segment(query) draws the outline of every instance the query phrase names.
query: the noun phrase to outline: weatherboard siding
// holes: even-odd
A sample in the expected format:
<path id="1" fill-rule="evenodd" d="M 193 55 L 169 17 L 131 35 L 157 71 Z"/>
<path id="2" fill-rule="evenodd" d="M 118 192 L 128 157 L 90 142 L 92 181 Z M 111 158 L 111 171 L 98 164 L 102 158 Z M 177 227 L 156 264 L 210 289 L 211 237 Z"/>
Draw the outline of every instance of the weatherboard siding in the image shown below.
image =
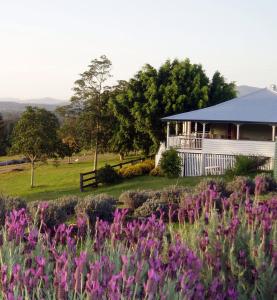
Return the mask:
<path id="1" fill-rule="evenodd" d="M 259 141 L 237 140 L 213 139 L 203 139 L 203 144 L 202 152 L 212 154 L 219 154 L 240 155 L 238 154 L 247 155 L 257 155 L 270 157 L 274 157 L 275 147 L 275 143 L 267 141 Z"/>

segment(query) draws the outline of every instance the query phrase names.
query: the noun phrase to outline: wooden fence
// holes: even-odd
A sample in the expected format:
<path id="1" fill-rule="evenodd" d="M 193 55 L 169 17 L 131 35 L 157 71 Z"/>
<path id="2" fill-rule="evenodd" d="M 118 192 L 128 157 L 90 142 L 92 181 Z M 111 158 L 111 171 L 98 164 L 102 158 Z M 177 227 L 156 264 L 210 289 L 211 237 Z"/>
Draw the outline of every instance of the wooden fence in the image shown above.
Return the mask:
<path id="1" fill-rule="evenodd" d="M 236 155 L 218 154 L 197 153 L 179 152 L 179 155 L 181 159 L 182 165 L 182 176 L 192 176 L 213 175 L 223 175 L 227 169 L 234 167 Z M 273 170 L 273 158 L 270 158 L 266 164 L 259 169 L 263 170 Z"/>
<path id="2" fill-rule="evenodd" d="M 100 182 L 97 180 L 96 171 L 89 171 L 91 172 L 81 173 L 80 174 L 80 191 L 83 192 L 85 188 L 92 187 L 97 187 Z M 131 160 L 126 162 L 122 162 L 111 166 L 113 168 L 122 168 L 123 166 L 135 164 L 136 163 L 145 161 L 147 159 L 154 159 L 155 156 L 153 155 L 149 155 L 149 156 L 137 158 L 138 159 Z"/>

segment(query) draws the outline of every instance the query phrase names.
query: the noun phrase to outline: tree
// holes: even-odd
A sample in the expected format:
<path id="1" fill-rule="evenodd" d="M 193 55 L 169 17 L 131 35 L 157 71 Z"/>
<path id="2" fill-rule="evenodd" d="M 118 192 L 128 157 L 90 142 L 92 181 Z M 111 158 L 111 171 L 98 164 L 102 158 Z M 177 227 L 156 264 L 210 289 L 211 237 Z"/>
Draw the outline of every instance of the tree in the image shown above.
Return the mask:
<path id="1" fill-rule="evenodd" d="M 168 60 L 157 70 L 149 64 L 147 64 L 131 78 L 125 88 L 116 97 L 113 110 L 118 120 L 120 129 L 125 128 L 127 123 L 132 130 L 133 134 L 132 138 L 134 148 L 138 148 L 146 153 L 150 151 L 156 152 L 160 142 L 164 139 L 165 133 L 165 124 L 161 122 L 161 118 L 172 114 L 176 114 L 202 108 L 231 99 L 236 93 L 234 83 L 226 83 L 223 77 L 218 73 L 215 74 L 211 82 L 200 64 L 192 64 L 189 59 L 181 60 L 176 59 L 172 61 Z M 127 130 L 122 131 L 126 134 Z M 121 137 L 117 139 L 122 141 Z"/>
<path id="2" fill-rule="evenodd" d="M 0 155 L 1 155 L 5 154 L 6 150 L 5 135 L 6 135 L 5 132 L 5 124 L 2 116 L 0 113 Z"/>
<path id="3" fill-rule="evenodd" d="M 224 78 L 220 73 L 219 71 L 216 71 L 213 76 L 211 81 L 209 93 L 209 106 L 217 104 L 236 97 L 237 95 L 236 87 L 234 82 L 228 83 L 226 83 Z"/>
<path id="4" fill-rule="evenodd" d="M 31 167 L 31 187 L 34 187 L 34 174 L 35 162 L 38 161 L 45 160 L 46 158 L 55 157 L 58 150 L 60 141 L 59 142 L 58 133 L 59 123 L 57 117 L 52 113 L 44 109 L 33 107 L 27 107 L 26 111 L 22 115 L 18 122 L 16 124 L 13 131 L 12 144 L 12 151 L 15 153 L 21 153 L 25 155 L 30 161 Z"/>
<path id="5" fill-rule="evenodd" d="M 69 105 L 57 108 L 56 112 L 61 116 L 62 120 L 62 124 L 59 130 L 59 136 L 62 142 L 60 146 L 59 152 L 60 156 L 64 157 L 67 156 L 68 158 L 68 163 L 71 163 L 71 158 L 74 153 L 78 153 L 80 150 L 80 141 L 78 127 L 78 116 L 75 111 L 71 109 Z"/>
<path id="6" fill-rule="evenodd" d="M 106 82 L 111 76 L 111 62 L 104 54 L 98 59 L 92 60 L 86 71 L 80 75 L 80 79 L 75 81 L 73 90 L 75 95 L 71 99 L 72 104 L 80 113 L 80 124 L 83 129 L 88 128 L 83 133 L 84 140 L 87 144 L 87 137 L 89 136 L 91 146 L 94 146 L 95 151 L 94 160 L 94 170 L 98 169 L 97 168 L 98 155 L 99 147 L 105 146 L 106 140 L 105 132 L 106 124 L 108 118 L 107 113 L 108 99 L 107 92 L 109 88 L 106 84 Z"/>
<path id="7" fill-rule="evenodd" d="M 112 113 L 114 120 L 112 137 L 110 141 L 111 150 L 116 153 L 119 153 L 120 156 L 120 160 L 123 160 L 125 155 L 129 152 L 134 150 L 134 140 L 136 135 L 134 125 L 134 120 L 130 112 L 128 101 L 127 93 L 128 89 L 128 82 L 123 80 L 119 81 L 117 85 L 113 87 L 110 93 L 109 105 L 109 109 Z"/>

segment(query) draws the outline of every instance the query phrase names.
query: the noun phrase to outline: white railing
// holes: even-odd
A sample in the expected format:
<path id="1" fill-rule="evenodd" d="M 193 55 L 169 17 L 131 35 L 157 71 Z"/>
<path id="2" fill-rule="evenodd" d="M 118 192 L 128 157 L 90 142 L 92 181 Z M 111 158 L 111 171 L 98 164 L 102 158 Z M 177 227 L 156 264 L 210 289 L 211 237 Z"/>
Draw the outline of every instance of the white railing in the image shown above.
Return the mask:
<path id="1" fill-rule="evenodd" d="M 202 143 L 203 133 L 192 133 L 191 135 L 187 135 L 171 136 L 168 139 L 168 148 L 172 147 L 178 149 L 200 150 L 202 149 Z M 204 136 L 206 138 L 208 137 L 208 133 L 205 133 Z"/>
<path id="2" fill-rule="evenodd" d="M 223 175 L 226 171 L 234 166 L 236 159 L 236 155 L 220 154 L 195 153 L 184 152 L 178 152 L 182 162 L 182 176 L 192 176 L 215 175 Z M 260 167 L 260 170 L 273 170 L 274 158 L 270 157 L 268 162 L 264 166 Z"/>

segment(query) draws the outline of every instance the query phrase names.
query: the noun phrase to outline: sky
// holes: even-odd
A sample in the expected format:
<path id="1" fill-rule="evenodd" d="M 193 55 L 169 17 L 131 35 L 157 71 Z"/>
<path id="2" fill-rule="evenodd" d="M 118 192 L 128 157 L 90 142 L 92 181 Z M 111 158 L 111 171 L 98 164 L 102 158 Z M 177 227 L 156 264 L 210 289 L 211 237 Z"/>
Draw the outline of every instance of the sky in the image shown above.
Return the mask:
<path id="1" fill-rule="evenodd" d="M 24 99 L 51 97 L 66 100 L 72 95 L 72 87 L 79 74 L 84 71 L 91 60 L 105 53 L 113 63 L 111 84 L 121 79 L 128 80 L 147 62 L 157 68 L 167 59 L 190 59 L 192 63 L 201 63 L 209 76 L 218 70 L 224 75 L 227 81 L 234 81 L 239 85 L 243 84 L 260 87 L 264 87 L 277 82 L 277 1 L 269 0 L 166 0 L 103 0 L 99 1 L 89 0 L 46 0 L 0 0 L 0 97 L 14 97 Z"/>

